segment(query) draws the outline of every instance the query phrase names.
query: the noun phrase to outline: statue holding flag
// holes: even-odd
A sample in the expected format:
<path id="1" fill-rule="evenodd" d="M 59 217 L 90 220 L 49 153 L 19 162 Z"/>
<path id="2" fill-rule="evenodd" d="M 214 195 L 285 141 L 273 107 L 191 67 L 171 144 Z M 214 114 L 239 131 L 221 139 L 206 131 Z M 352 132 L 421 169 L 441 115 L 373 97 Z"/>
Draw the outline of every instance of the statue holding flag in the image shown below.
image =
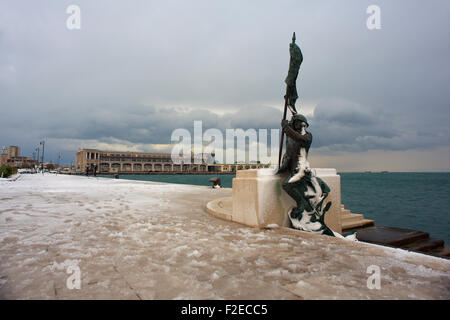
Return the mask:
<path id="1" fill-rule="evenodd" d="M 293 227 L 304 231 L 333 236 L 341 236 L 329 228 L 325 223 L 325 215 L 331 206 L 331 202 L 327 199 L 330 189 L 324 181 L 316 176 L 307 159 L 309 149 L 312 142 L 312 134 L 305 129 L 309 126 L 306 117 L 298 113 L 294 104 L 298 98 L 296 86 L 296 81 L 303 58 L 301 50 L 295 43 L 296 38 L 294 33 L 290 47 L 290 57 L 289 70 L 285 82 L 287 86 L 286 90 L 284 111 L 283 118 L 281 122 L 282 130 L 279 153 L 279 166 L 277 174 L 289 173 L 282 183 L 282 187 L 291 198 L 296 201 L 296 206 L 289 211 L 288 215 Z M 286 151 L 283 157 L 283 162 L 281 159 L 284 137 L 286 134 Z M 290 121 L 286 120 L 287 107 L 293 113 Z"/>

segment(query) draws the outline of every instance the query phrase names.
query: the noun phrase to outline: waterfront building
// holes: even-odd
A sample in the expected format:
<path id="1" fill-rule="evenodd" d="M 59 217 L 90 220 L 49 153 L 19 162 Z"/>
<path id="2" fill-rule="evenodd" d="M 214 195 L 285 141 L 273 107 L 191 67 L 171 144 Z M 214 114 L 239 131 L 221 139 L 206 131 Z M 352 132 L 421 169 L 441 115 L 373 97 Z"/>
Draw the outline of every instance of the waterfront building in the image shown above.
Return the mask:
<path id="1" fill-rule="evenodd" d="M 113 151 L 104 151 L 96 149 L 86 149 L 80 148 L 76 154 L 76 173 L 85 173 L 87 169 L 91 170 L 95 167 L 97 173 L 104 174 L 137 173 L 135 174 L 150 173 L 200 173 L 215 172 L 230 173 L 240 169 L 253 169 L 267 167 L 270 165 L 258 164 L 208 164 L 205 155 L 196 156 L 192 155 L 190 163 L 185 163 L 183 160 L 178 163 L 174 163 L 170 153 L 157 153 L 135 152 Z M 195 158 L 199 159 L 199 164 L 194 163 Z"/>
<path id="2" fill-rule="evenodd" d="M 95 165 L 98 173 L 141 173 L 164 172 L 207 172 L 207 164 L 203 162 L 199 164 L 172 163 L 171 154 L 167 153 L 126 152 L 122 151 L 104 151 L 96 149 L 78 149 L 76 156 L 76 172 L 82 173 L 86 172 L 86 168 L 93 168 Z"/>

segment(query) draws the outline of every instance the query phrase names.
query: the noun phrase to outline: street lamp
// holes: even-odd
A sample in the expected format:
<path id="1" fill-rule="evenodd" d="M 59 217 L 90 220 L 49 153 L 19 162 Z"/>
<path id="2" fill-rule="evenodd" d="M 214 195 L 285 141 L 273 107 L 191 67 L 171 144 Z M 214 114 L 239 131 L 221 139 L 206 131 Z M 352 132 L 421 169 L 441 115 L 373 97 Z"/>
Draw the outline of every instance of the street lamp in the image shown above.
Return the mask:
<path id="1" fill-rule="evenodd" d="M 35 149 L 37 153 L 37 160 L 36 158 L 37 162 L 37 171 L 36 174 L 38 172 L 39 166 L 39 157 L 40 151 L 39 153 L 40 149 L 39 147 Z"/>
<path id="2" fill-rule="evenodd" d="M 44 155 L 45 141 L 41 141 L 40 144 L 41 146 L 42 144 L 42 174 L 44 174 Z"/>

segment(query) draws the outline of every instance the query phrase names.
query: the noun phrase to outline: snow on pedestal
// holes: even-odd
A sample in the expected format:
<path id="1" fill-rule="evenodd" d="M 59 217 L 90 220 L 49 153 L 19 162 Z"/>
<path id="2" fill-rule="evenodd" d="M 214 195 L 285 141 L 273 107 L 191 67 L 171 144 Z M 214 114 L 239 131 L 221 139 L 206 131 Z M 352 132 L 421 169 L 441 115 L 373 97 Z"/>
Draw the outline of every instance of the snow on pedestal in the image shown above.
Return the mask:
<path id="1" fill-rule="evenodd" d="M 253 169 L 251 170 L 239 170 L 233 180 L 232 191 L 232 220 L 249 226 L 258 227 L 264 227 L 275 224 L 281 226 L 289 226 L 289 222 L 288 211 L 296 206 L 295 202 L 282 188 L 282 184 L 286 176 L 275 175 L 273 169 Z M 313 170 L 316 176 L 320 178 L 332 189 L 325 202 L 332 201 L 331 209 L 326 213 L 325 220 L 326 225 L 336 232 L 341 233 L 342 231 L 340 217 L 341 208 L 340 177 L 336 172 L 336 169 L 331 169 L 317 168 Z"/>

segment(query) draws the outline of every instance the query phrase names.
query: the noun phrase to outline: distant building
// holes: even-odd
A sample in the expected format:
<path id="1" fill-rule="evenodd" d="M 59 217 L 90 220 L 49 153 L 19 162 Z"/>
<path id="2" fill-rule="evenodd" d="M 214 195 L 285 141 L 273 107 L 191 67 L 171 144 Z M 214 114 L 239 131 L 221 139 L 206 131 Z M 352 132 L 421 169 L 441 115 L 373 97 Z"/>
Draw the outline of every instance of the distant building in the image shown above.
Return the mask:
<path id="1" fill-rule="evenodd" d="M 96 172 L 101 174 L 128 173 L 152 173 L 157 172 L 180 173 L 213 172 L 234 172 L 238 169 L 246 169 L 267 167 L 270 165 L 256 164 L 249 165 L 243 164 L 226 165 L 222 164 L 208 164 L 206 155 L 204 154 L 197 156 L 191 155 L 191 164 L 185 163 L 182 159 L 175 164 L 172 160 L 171 154 L 167 153 L 124 152 L 116 151 L 104 151 L 96 149 L 86 149 L 80 148 L 76 154 L 76 173 L 85 173 L 88 168 L 92 172 L 93 167 L 96 166 Z M 201 162 L 198 164 L 193 162 Z"/>
<path id="2" fill-rule="evenodd" d="M 37 162 L 30 157 L 22 156 L 20 156 L 20 151 L 21 151 L 19 146 L 9 146 L 7 150 L 7 152 L 3 152 L 1 155 L 1 165 L 7 165 L 12 167 L 21 168 L 30 168 L 34 166 Z"/>
<path id="3" fill-rule="evenodd" d="M 7 151 L 8 159 L 20 157 L 20 147 L 18 146 L 9 146 Z"/>
<path id="4" fill-rule="evenodd" d="M 76 172 L 82 173 L 86 172 L 86 168 L 91 168 L 96 164 L 98 173 L 138 173 L 161 172 L 207 172 L 207 167 L 206 163 L 196 164 L 187 164 L 181 163 L 177 164 L 172 162 L 171 154 L 165 153 L 126 152 L 112 151 L 104 151 L 96 149 L 78 149 L 76 156 Z"/>

